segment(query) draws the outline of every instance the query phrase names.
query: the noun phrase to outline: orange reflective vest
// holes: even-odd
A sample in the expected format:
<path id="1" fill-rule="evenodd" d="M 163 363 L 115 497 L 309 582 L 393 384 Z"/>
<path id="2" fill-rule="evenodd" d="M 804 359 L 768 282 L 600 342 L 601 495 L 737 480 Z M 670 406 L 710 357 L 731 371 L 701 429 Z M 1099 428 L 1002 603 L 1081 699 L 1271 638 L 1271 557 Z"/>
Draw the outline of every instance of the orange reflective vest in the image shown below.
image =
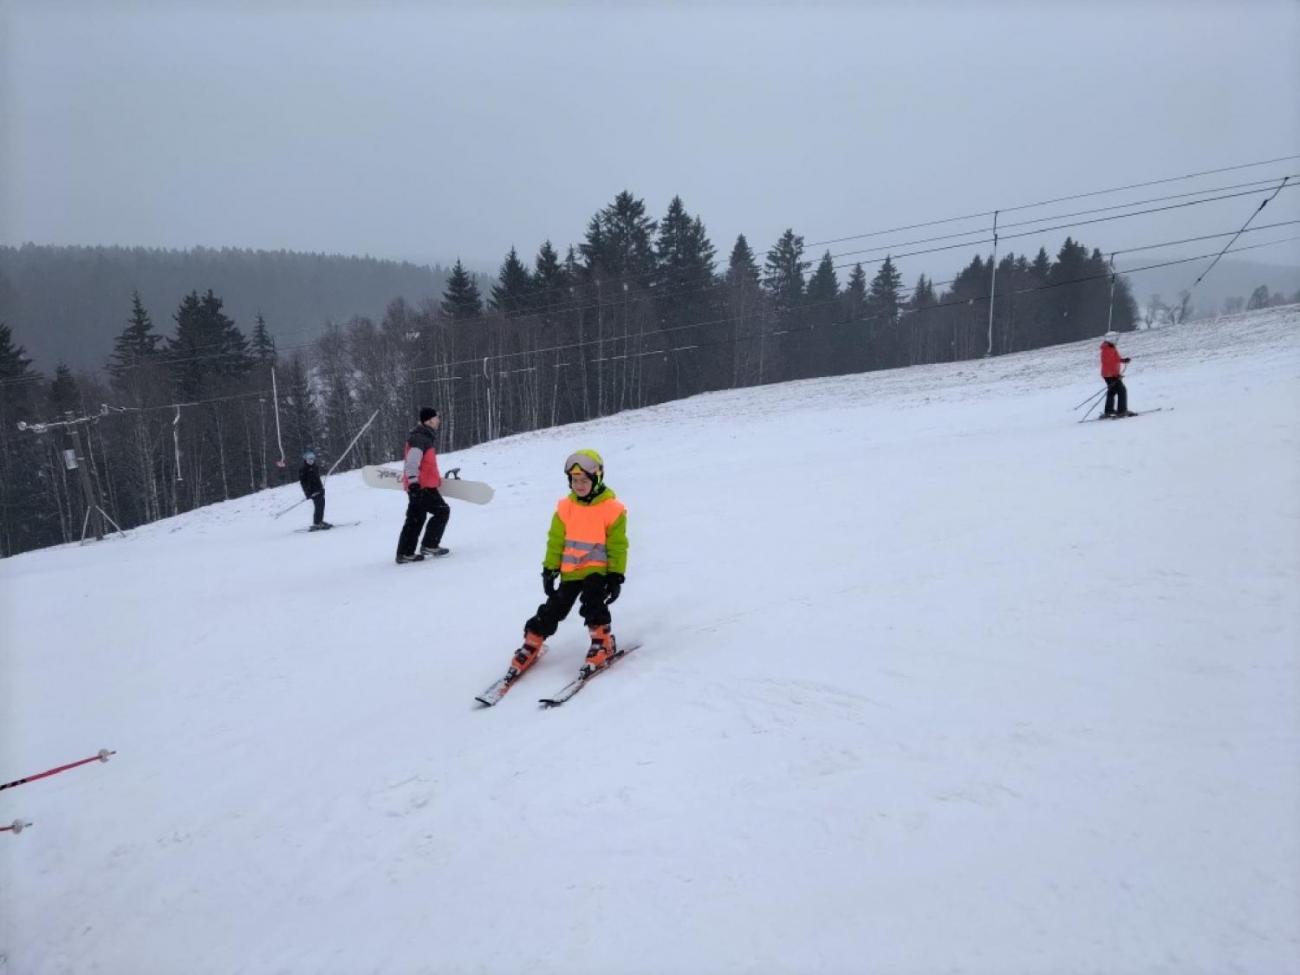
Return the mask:
<path id="1" fill-rule="evenodd" d="M 571 493 L 558 502 L 549 532 L 544 568 L 560 570 L 562 580 L 574 580 L 598 573 L 625 573 L 627 556 L 626 509 L 610 489 L 605 488 L 593 500 L 583 501 Z"/>

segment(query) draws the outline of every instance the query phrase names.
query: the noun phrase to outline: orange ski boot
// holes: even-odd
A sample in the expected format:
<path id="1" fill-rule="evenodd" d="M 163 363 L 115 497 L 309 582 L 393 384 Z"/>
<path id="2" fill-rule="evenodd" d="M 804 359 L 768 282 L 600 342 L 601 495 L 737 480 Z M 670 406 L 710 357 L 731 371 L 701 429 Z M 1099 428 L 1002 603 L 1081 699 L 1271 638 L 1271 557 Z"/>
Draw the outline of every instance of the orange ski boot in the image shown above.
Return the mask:
<path id="1" fill-rule="evenodd" d="M 591 642 L 584 665 L 590 671 L 598 670 L 609 665 L 616 653 L 616 642 L 608 625 L 589 627 Z"/>
<path id="2" fill-rule="evenodd" d="M 526 630 L 523 645 L 517 650 L 513 656 L 508 672 L 512 679 L 520 676 L 535 663 L 543 654 L 545 649 L 542 636 Z"/>

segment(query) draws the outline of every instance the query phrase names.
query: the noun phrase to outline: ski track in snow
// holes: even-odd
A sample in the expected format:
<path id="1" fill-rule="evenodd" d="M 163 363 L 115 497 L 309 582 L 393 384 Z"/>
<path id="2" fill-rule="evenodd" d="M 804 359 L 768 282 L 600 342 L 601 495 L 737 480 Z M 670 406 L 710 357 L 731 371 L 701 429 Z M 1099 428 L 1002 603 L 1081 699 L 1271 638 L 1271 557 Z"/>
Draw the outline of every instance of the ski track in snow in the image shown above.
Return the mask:
<path id="1" fill-rule="evenodd" d="M 453 503 L 448 560 L 399 568 L 392 564 L 403 499 L 348 474 L 329 479 L 327 518 L 362 522 L 339 532 L 300 534 L 311 507 L 271 518 L 298 497 L 296 484 L 199 510 L 99 544 L 51 549 L 0 561 L 0 781 L 114 747 L 114 758 L 0 794 L 0 821 L 33 820 L 23 835 L 0 834 L 0 973 L 643 972 L 1281 973 L 1300 967 L 1300 307 L 1123 335 L 1132 408 L 1163 412 L 1118 423 L 1079 424 L 1071 407 L 1099 389 L 1095 340 L 997 358 L 724 392 L 504 440 L 440 458 L 498 489 L 488 507 Z M 538 570 L 564 455 L 582 445 L 602 450 L 610 484 L 629 505 L 631 563 L 614 630 L 641 647 L 560 710 L 537 707 L 576 672 L 587 643 L 575 611 L 534 669 L 492 710 L 472 701 L 501 672 L 541 594 Z"/>

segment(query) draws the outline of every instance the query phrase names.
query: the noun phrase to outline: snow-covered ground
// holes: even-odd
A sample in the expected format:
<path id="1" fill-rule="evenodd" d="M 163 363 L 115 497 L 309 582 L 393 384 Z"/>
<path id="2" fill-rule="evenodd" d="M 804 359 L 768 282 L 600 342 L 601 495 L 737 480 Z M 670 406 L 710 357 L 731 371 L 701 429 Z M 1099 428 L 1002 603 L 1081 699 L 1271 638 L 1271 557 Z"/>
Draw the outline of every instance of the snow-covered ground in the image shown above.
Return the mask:
<path id="1" fill-rule="evenodd" d="M 448 560 L 399 568 L 391 563 L 405 499 L 343 475 L 328 482 L 328 518 L 362 524 L 315 536 L 290 531 L 309 515 L 268 516 L 296 498 L 296 485 L 201 510 L 104 543 L 32 553 L 0 562 L 0 782 L 114 747 L 115 758 L 0 793 L 0 822 L 34 821 L 23 834 L 0 833 L 0 973 L 57 973 L 1282 973 L 1300 967 L 1300 309 L 1295 307 L 1125 336 L 1132 408 L 1163 411 L 1124 422 L 1078 424 L 1071 408 L 1098 387 L 1095 341 L 1002 358 L 724 393 L 490 444 L 442 459 L 498 487 L 491 506 L 454 505 Z M 604 452 L 609 483 L 629 505 L 630 565 L 614 631 L 644 646 L 559 711 L 535 705 L 576 671 L 587 642 L 576 612 L 551 642 L 551 652 L 496 709 L 476 711 L 472 700 L 503 668 L 541 594 L 539 566 L 565 454 L 586 445 Z"/>

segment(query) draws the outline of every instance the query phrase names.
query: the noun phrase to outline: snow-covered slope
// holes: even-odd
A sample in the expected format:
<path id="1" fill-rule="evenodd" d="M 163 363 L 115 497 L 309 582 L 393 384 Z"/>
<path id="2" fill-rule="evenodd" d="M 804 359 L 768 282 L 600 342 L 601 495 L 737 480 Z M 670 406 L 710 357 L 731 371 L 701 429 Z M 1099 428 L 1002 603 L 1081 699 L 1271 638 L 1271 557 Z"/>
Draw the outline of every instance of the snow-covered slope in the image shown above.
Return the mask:
<path id="1" fill-rule="evenodd" d="M 0 821 L 34 820 L 23 834 L 0 833 L 0 973 L 1286 972 L 1300 970 L 1300 308 L 1125 336 L 1132 408 L 1163 411 L 1123 422 L 1078 424 L 1071 408 L 1098 387 L 1095 342 L 1008 357 L 724 393 L 499 442 L 442 459 L 498 487 L 491 506 L 455 505 L 445 561 L 399 568 L 391 563 L 405 499 L 346 475 L 330 480 L 328 517 L 362 524 L 312 536 L 268 515 L 295 499 L 295 486 L 195 512 L 104 543 L 32 553 L 0 563 L 0 782 L 113 747 L 114 759 L 0 793 Z M 587 641 L 576 613 L 551 642 L 551 653 L 495 710 L 474 710 L 473 699 L 503 668 L 541 594 L 538 570 L 565 454 L 586 445 L 604 452 L 609 482 L 629 506 L 631 559 L 614 631 L 644 646 L 559 711 L 535 706 L 577 668 Z"/>

